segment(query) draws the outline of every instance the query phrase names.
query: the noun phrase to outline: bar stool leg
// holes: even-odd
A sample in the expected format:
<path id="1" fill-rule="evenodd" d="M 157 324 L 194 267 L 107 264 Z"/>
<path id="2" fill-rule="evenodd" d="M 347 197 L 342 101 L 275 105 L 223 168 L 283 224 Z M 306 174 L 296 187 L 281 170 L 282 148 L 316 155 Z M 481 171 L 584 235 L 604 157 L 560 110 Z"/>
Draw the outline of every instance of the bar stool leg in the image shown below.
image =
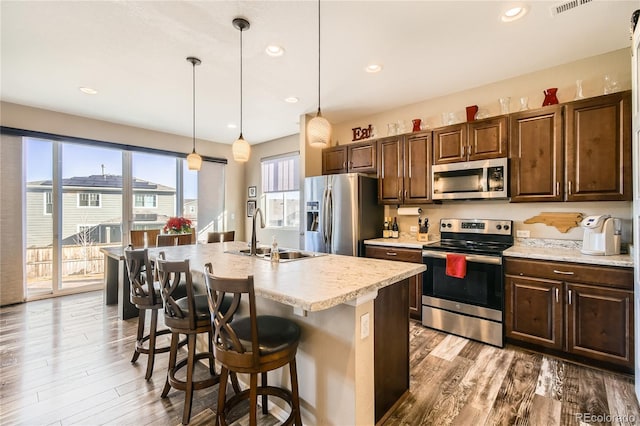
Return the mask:
<path id="1" fill-rule="evenodd" d="M 157 326 L 158 312 L 155 308 L 152 311 L 150 328 L 149 335 L 149 347 L 147 364 L 147 368 L 145 376 L 145 379 L 148 380 L 151 378 L 153 370 L 155 357 L 156 337 Z"/>
<path id="2" fill-rule="evenodd" d="M 139 313 L 138 324 L 136 339 L 136 344 L 133 356 L 130 363 L 135 363 L 140 355 L 140 353 L 138 349 L 138 345 L 142 345 L 143 340 L 144 336 L 145 321 L 145 317 L 146 309 L 139 309 Z"/>
<path id="3" fill-rule="evenodd" d="M 291 381 L 292 401 L 292 409 L 296 410 L 295 421 L 296 426 L 302 426 L 300 405 L 298 389 L 297 370 L 296 362 L 295 357 L 290 361 L 289 365 Z"/>
<path id="4" fill-rule="evenodd" d="M 229 372 L 227 368 L 223 366 L 221 370 L 218 394 L 218 402 L 216 412 L 216 418 L 215 425 L 218 426 L 222 424 L 223 415 L 225 406 L 226 398 L 226 389 Z M 235 372 L 233 375 L 235 376 Z"/>
<path id="5" fill-rule="evenodd" d="M 178 333 L 172 333 L 171 341 L 170 356 L 168 366 L 167 375 L 165 383 L 163 390 L 161 394 L 161 398 L 165 398 L 168 394 L 170 390 L 171 386 L 169 382 L 169 374 L 174 368 L 176 364 L 178 345 L 179 341 L 179 337 Z"/>
<path id="6" fill-rule="evenodd" d="M 187 371 L 185 395 L 185 399 L 183 413 L 183 419 L 182 423 L 186 425 L 189 423 L 192 405 L 193 391 L 193 376 L 195 364 L 196 340 L 196 334 L 188 334 L 188 352 Z"/>
<path id="7" fill-rule="evenodd" d="M 264 394 L 262 396 L 262 412 L 264 415 L 268 414 L 268 395 Z M 263 388 L 267 388 L 267 374 L 268 373 L 264 372 L 261 375 L 261 384 Z"/>
<path id="8" fill-rule="evenodd" d="M 250 373 L 250 388 L 249 392 L 250 412 L 250 426 L 257 426 L 257 373 Z"/>

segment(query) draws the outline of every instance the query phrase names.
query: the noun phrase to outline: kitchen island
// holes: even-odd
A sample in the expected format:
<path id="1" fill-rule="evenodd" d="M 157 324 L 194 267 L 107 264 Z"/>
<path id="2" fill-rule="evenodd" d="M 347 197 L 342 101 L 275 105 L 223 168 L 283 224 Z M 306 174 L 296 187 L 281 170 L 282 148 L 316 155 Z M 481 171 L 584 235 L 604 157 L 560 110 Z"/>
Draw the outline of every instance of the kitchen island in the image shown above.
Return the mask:
<path id="1" fill-rule="evenodd" d="M 203 265 L 211 261 L 215 275 L 229 277 L 242 277 L 253 274 L 259 313 L 288 317 L 300 325 L 302 336 L 297 355 L 299 387 L 304 425 L 374 425 L 408 390 L 409 381 L 408 362 L 408 279 L 425 271 L 424 265 L 335 255 L 322 255 L 274 263 L 262 258 L 234 254 L 247 246 L 244 242 L 226 242 L 149 249 L 150 257 L 154 258 L 163 250 L 169 260 L 189 259 L 198 291 L 203 291 Z M 288 386 L 289 380 L 286 371 L 277 371 L 269 376 L 270 382 Z M 280 406 L 270 406 L 271 413 L 282 418 Z"/>

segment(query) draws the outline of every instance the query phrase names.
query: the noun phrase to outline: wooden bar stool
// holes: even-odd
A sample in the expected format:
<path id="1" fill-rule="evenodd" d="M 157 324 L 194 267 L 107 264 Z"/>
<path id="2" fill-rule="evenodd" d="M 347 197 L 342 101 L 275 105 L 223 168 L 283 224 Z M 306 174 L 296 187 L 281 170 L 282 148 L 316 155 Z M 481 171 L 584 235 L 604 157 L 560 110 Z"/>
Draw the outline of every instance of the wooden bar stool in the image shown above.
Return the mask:
<path id="1" fill-rule="evenodd" d="M 169 334 L 170 330 L 166 329 L 157 331 L 158 311 L 163 308 L 163 304 L 158 283 L 153 281 L 154 273 L 148 255 L 148 249 L 139 249 L 135 251 L 131 245 L 124 251 L 127 270 L 131 285 L 130 300 L 139 310 L 138 325 L 135 348 L 131 362 L 135 364 L 140 354 L 148 354 L 145 379 L 149 380 L 152 375 L 154 364 L 155 354 L 169 352 L 170 346 L 156 347 L 156 337 L 162 335 Z M 151 310 L 151 322 L 149 332 L 145 335 L 145 321 L 146 313 Z M 183 340 L 182 344 L 187 343 Z"/>
<path id="2" fill-rule="evenodd" d="M 161 252 L 156 262 L 160 278 L 160 290 L 164 305 L 164 319 L 166 325 L 172 333 L 170 356 L 166 381 L 161 396 L 165 398 L 172 387 L 185 392 L 185 397 L 182 420 L 182 424 L 189 424 L 194 390 L 204 389 L 218 383 L 220 377 L 216 374 L 212 342 L 212 327 L 207 294 L 197 295 L 194 292 L 188 259 L 181 261 L 166 261 L 164 252 Z M 194 380 L 194 371 L 196 363 L 202 359 L 209 359 L 209 377 L 198 381 Z M 196 353 L 196 334 L 207 333 L 209 345 L 208 352 Z M 177 357 L 179 341 L 179 334 L 187 334 L 187 345 L 188 353 L 187 357 L 178 362 Z M 186 297 L 177 297 L 175 293 L 183 279 L 186 287 Z M 186 366 L 186 380 L 180 380 L 176 378 L 176 373 Z M 220 308 L 224 311 L 224 305 Z"/>
<path id="3" fill-rule="evenodd" d="M 225 232 L 209 232 L 207 235 L 207 243 L 214 243 L 221 242 L 234 241 L 235 237 L 235 231 L 227 231 Z"/>
<path id="4" fill-rule="evenodd" d="M 192 244 L 193 234 L 158 234 L 156 238 L 156 246 L 159 247 L 175 246 L 182 245 L 188 245 Z"/>
<path id="5" fill-rule="evenodd" d="M 290 406 L 291 412 L 284 424 L 302 425 L 298 389 L 296 362 L 295 358 L 300 337 L 300 328 L 296 323 L 287 319 L 273 316 L 257 315 L 254 288 L 253 276 L 240 279 L 214 277 L 211 263 L 206 263 L 205 268 L 205 276 L 214 331 L 214 349 L 217 360 L 222 365 L 216 414 L 216 425 L 227 425 L 226 417 L 233 407 L 245 400 L 249 400 L 250 412 L 250 425 L 255 426 L 257 419 L 257 396 L 262 395 L 262 413 L 268 414 L 268 396 L 272 395 L 283 400 Z M 226 389 L 227 377 L 230 372 L 250 374 L 250 387 L 226 400 Z M 267 385 L 267 372 L 289 364 L 291 383 L 291 390 Z M 237 311 L 243 294 L 248 298 L 249 316 L 231 321 L 232 317 Z M 233 297 L 230 307 L 226 306 L 228 295 Z M 261 374 L 261 387 L 257 382 L 257 375 Z"/>

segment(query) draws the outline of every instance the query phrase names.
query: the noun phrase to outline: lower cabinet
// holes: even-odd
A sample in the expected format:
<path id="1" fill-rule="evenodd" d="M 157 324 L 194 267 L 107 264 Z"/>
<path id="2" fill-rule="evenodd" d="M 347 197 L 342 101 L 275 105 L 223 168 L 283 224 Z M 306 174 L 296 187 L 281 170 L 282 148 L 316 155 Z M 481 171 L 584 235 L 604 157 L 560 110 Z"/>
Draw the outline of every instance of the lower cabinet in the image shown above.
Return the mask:
<path id="1" fill-rule="evenodd" d="M 374 246 L 366 245 L 366 257 L 389 260 L 410 262 L 415 263 L 422 263 L 422 249 L 398 248 L 394 248 L 378 246 Z M 422 286 L 423 279 L 422 274 L 409 278 L 409 313 L 411 318 L 421 320 L 421 308 Z"/>
<path id="2" fill-rule="evenodd" d="M 507 339 L 512 342 L 522 342 L 541 349 L 549 349 L 558 354 L 565 354 L 583 361 L 602 362 L 626 371 L 633 371 L 634 366 L 633 319 L 633 269 L 627 268 L 597 266 L 559 262 L 546 262 L 506 258 L 505 263 L 505 326 Z"/>

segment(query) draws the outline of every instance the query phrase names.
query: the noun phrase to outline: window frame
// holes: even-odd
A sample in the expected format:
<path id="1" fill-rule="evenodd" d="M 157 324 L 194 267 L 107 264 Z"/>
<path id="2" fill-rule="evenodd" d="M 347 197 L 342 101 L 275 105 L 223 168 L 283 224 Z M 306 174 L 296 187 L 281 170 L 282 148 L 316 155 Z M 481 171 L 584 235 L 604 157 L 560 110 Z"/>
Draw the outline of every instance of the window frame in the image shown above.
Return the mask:
<path id="1" fill-rule="evenodd" d="M 80 209 L 89 208 L 101 208 L 102 206 L 102 193 L 98 192 L 78 192 L 77 195 L 77 208 L 82 208 Z M 92 196 L 97 196 L 98 205 L 91 205 L 89 204 L 85 206 L 80 204 L 81 196 L 85 194 L 88 195 L 88 203 L 92 202 L 91 201 Z"/>
<path id="2" fill-rule="evenodd" d="M 140 209 L 157 209 L 158 207 L 158 194 L 156 193 L 139 192 L 133 194 L 133 208 Z M 153 206 L 141 205 L 136 205 L 136 197 L 139 196 L 145 197 L 149 196 L 152 196 L 154 201 Z"/>
<path id="3" fill-rule="evenodd" d="M 44 213 L 42 213 L 46 216 L 51 216 L 53 213 L 53 192 L 51 191 L 44 191 L 43 194 L 44 209 Z M 47 211 L 47 209 L 48 205 L 49 206 L 51 211 Z"/>
<path id="4" fill-rule="evenodd" d="M 262 158 L 260 163 L 261 167 L 261 187 L 260 204 L 265 216 L 266 228 L 270 229 L 289 230 L 299 230 L 301 219 L 301 212 L 300 201 L 301 193 L 299 177 L 300 159 L 300 153 L 297 151 L 273 157 Z M 277 194 L 280 198 L 282 209 L 281 221 L 282 225 L 274 225 L 270 224 L 274 215 L 269 208 L 269 198 Z M 287 193 L 292 194 L 296 194 L 297 201 L 295 204 L 297 211 L 297 223 L 288 224 L 286 219 L 290 212 L 287 206 Z M 287 164 L 288 160 L 294 160 L 293 164 Z"/>

